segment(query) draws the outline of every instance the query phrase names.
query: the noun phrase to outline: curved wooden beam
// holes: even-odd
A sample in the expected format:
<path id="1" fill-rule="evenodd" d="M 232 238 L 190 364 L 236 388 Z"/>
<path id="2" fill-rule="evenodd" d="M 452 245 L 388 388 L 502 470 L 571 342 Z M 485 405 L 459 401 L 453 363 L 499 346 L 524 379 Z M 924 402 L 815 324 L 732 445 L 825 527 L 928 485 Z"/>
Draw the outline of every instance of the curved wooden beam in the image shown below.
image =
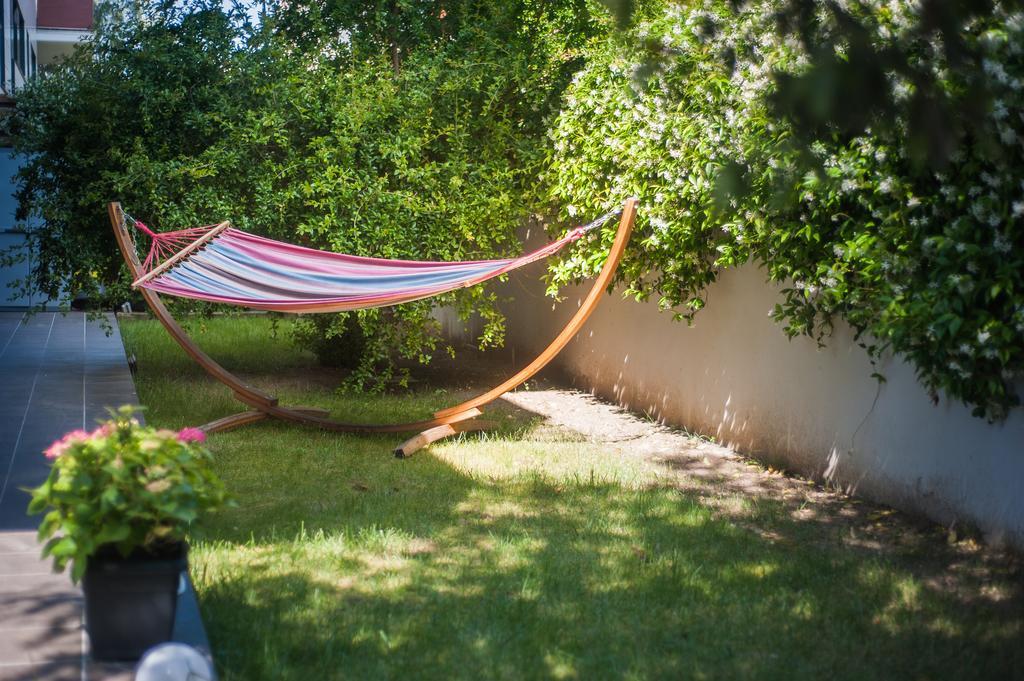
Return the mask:
<path id="1" fill-rule="evenodd" d="M 436 412 L 435 417 L 441 418 L 456 414 L 466 409 L 478 407 L 488 403 L 531 378 L 552 360 L 569 343 L 596 308 L 605 289 L 609 286 L 631 236 L 639 199 L 631 198 L 626 200 L 616 235 L 604 265 L 589 293 L 574 315 L 547 348 L 543 351 L 528 365 L 499 385 L 471 399 L 449 408 Z"/>

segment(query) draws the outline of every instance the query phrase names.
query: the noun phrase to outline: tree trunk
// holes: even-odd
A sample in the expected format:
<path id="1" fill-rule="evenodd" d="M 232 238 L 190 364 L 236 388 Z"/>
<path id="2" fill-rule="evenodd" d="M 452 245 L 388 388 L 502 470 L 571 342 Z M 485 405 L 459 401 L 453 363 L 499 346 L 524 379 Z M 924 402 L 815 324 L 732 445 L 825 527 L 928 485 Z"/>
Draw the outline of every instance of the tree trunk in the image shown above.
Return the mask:
<path id="1" fill-rule="evenodd" d="M 400 47 L 397 40 L 399 15 L 397 2 L 391 1 L 389 8 L 389 26 L 388 30 L 392 65 L 395 77 L 400 76 L 401 60 Z"/>

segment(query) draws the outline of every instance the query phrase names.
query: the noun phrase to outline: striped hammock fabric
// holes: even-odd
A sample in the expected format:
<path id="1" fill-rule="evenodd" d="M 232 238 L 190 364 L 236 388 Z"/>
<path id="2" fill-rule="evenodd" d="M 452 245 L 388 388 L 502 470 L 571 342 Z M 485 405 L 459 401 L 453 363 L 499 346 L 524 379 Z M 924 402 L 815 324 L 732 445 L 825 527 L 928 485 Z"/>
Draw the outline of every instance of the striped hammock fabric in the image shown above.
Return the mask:
<path id="1" fill-rule="evenodd" d="M 586 225 L 576 228 L 558 240 L 518 258 L 454 262 L 434 262 L 378 259 L 321 251 L 268 239 L 232 227 L 227 224 L 157 234 L 126 214 L 127 220 L 152 238 L 149 253 L 143 265 L 144 273 L 133 285 L 169 295 L 260 309 L 297 313 L 345 311 L 400 304 L 471 286 L 548 257 L 621 212 L 613 211 Z"/>

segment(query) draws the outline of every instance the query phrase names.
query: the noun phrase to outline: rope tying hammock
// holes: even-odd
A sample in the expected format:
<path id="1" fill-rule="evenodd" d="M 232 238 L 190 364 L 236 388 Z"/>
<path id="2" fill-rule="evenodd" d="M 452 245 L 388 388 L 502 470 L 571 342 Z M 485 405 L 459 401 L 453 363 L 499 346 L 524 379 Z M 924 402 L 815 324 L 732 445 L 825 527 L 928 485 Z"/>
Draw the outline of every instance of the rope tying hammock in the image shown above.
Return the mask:
<path id="1" fill-rule="evenodd" d="M 292 312 L 332 312 L 393 305 L 438 295 L 458 288 L 472 286 L 552 255 L 623 212 L 619 209 L 610 212 L 535 251 L 510 259 L 445 262 L 411 261 L 362 257 L 317 250 L 276 241 L 234 228 L 229 223 L 158 233 L 124 212 L 126 220 L 152 239 L 143 267 L 143 274 L 132 285 L 180 297 L 232 304 L 256 309 Z"/>

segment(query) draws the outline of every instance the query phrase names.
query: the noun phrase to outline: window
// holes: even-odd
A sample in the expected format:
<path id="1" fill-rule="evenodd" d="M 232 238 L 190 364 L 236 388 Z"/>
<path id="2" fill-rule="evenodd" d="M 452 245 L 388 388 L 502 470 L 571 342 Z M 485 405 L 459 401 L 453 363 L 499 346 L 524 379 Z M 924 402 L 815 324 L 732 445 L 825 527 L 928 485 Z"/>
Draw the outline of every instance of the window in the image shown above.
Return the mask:
<path id="1" fill-rule="evenodd" d="M 26 65 L 27 39 L 25 21 L 19 6 L 16 1 L 12 8 L 12 86 L 13 84 L 15 67 L 19 70 L 25 79 L 28 75 Z"/>

